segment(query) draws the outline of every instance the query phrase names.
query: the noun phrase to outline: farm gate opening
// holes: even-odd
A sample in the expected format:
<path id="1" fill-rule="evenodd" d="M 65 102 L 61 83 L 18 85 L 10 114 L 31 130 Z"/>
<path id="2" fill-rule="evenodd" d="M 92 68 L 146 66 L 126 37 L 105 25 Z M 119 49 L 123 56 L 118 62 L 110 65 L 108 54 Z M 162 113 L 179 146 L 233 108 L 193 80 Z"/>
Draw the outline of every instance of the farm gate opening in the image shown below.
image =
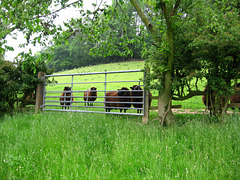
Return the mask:
<path id="1" fill-rule="evenodd" d="M 124 71 L 115 71 L 95 72 L 83 73 L 67 74 L 45 75 L 44 78 L 43 106 L 43 111 L 61 111 L 80 112 L 95 113 L 114 114 L 129 115 L 144 116 L 146 108 L 145 105 L 145 94 L 148 94 L 143 90 L 139 90 L 137 91 L 143 93 L 139 96 L 134 96 L 135 100 L 138 99 L 136 103 L 132 101 L 133 96 L 131 96 L 135 90 L 130 90 L 135 85 L 139 86 L 143 89 L 144 85 L 144 77 L 145 73 L 141 70 L 126 70 Z M 119 98 L 120 96 L 116 95 L 123 86 L 129 89 L 128 91 L 124 88 L 123 92 L 129 92 L 130 95 L 122 96 L 121 97 L 121 103 L 119 103 Z M 87 91 L 89 91 L 93 87 L 97 88 L 91 92 L 96 92 L 98 95 L 88 95 Z M 57 82 L 53 83 L 48 83 L 46 79 L 53 79 Z M 111 96 L 107 95 L 109 94 L 114 94 Z M 97 100 L 92 101 L 92 98 Z M 110 98 L 115 98 L 115 101 Z M 110 102 L 111 101 L 111 106 L 109 106 Z M 64 87 L 70 87 L 67 89 Z M 84 96 L 84 91 L 85 93 L 85 99 Z"/>

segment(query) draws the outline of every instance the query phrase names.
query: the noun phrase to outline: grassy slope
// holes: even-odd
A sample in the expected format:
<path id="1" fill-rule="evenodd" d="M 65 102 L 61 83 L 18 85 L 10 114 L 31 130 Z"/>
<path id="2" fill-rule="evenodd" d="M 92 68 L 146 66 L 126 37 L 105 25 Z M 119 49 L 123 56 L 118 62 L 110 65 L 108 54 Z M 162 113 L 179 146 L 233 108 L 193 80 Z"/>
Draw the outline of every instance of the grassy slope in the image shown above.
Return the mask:
<path id="1" fill-rule="evenodd" d="M 146 126 L 139 125 L 137 122 L 141 122 L 141 117 L 132 117 L 94 114 L 72 113 L 42 113 L 40 114 L 19 114 L 13 117 L 6 117 L 0 124 L 0 179 L 145 179 L 239 179 L 240 177 L 240 148 L 239 144 L 240 126 L 240 118 L 236 116 L 224 124 L 218 124 L 214 123 L 208 124 L 201 122 L 201 117 L 194 115 L 184 115 L 184 123 L 178 122 L 174 128 L 163 128 L 154 123 Z M 182 116 L 177 116 L 178 120 L 183 120 Z"/>

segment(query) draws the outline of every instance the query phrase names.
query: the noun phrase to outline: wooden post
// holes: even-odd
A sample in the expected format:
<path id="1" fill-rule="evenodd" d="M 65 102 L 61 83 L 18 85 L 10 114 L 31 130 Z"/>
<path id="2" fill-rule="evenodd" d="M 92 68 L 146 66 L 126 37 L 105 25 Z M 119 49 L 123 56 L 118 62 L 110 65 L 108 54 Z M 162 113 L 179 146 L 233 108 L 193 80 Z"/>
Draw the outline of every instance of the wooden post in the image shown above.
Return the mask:
<path id="1" fill-rule="evenodd" d="M 37 87 L 36 96 L 36 102 L 35 109 L 35 113 L 38 113 L 41 109 L 42 111 L 43 106 L 42 108 L 43 104 L 43 100 L 44 84 L 44 79 L 45 73 L 43 72 L 39 72 L 38 74 L 38 78 L 40 81 Z"/>
<path id="2" fill-rule="evenodd" d="M 144 124 L 148 124 L 149 118 L 149 107 L 150 109 L 149 104 L 149 91 L 148 91 L 144 89 L 144 116 L 142 118 L 142 123 Z M 149 84 L 147 83 L 146 82 L 146 74 L 150 72 L 150 68 L 146 68 L 145 71 L 144 78 L 144 82 L 145 80 L 144 84 Z"/>

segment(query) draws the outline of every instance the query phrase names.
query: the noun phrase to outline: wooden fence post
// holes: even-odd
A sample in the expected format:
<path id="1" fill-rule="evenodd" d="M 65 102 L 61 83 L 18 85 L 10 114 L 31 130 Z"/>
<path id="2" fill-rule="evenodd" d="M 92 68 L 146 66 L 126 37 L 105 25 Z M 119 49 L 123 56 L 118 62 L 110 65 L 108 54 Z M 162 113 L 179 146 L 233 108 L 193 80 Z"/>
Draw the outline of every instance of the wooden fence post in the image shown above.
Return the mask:
<path id="1" fill-rule="evenodd" d="M 45 73 L 43 72 L 39 72 L 38 74 L 38 78 L 40 81 L 40 82 L 37 87 L 36 96 L 36 102 L 35 109 L 35 113 L 38 113 L 41 109 L 42 111 L 43 106 L 42 108 L 43 104 L 43 100 L 44 84 L 44 79 Z"/>
<path id="2" fill-rule="evenodd" d="M 142 118 L 142 123 L 144 124 L 148 124 L 149 118 L 149 107 L 150 109 L 149 104 L 149 91 L 144 89 L 144 116 Z M 145 82 L 148 80 L 146 78 L 146 74 L 150 72 L 150 68 L 146 68 L 145 71 L 144 78 L 144 82 L 145 80 L 144 84 L 149 84 Z"/>

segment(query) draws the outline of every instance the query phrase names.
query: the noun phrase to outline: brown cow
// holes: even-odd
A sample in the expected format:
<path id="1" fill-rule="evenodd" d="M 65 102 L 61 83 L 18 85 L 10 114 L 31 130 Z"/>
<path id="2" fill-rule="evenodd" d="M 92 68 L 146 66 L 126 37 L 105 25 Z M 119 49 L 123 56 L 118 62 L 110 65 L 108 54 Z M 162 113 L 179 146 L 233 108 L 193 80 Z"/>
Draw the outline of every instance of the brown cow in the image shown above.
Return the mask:
<path id="1" fill-rule="evenodd" d="M 71 91 L 71 87 L 66 86 L 66 88 L 65 86 L 62 94 L 61 92 L 60 99 L 60 104 L 62 107 L 62 109 L 65 109 L 70 107 L 73 101 L 73 95 Z M 69 96 L 71 97 L 68 97 Z"/>
<path id="2" fill-rule="evenodd" d="M 236 86 L 236 93 L 231 97 L 230 102 L 233 103 L 240 103 L 240 83 L 237 83 Z M 239 110 L 240 112 L 240 107 Z M 233 107 L 232 109 L 234 109 Z"/>
<path id="3" fill-rule="evenodd" d="M 92 87 L 85 92 L 84 93 L 84 101 L 87 101 L 87 104 L 91 106 L 93 106 L 93 102 L 97 99 L 97 90 L 96 92 L 97 88 L 96 87 Z M 86 106 L 86 103 L 85 104 Z"/>
<path id="4" fill-rule="evenodd" d="M 142 88 L 138 85 L 133 85 L 133 87 L 129 87 L 132 89 L 131 93 L 132 97 L 131 101 L 133 102 L 133 107 L 136 108 L 142 108 L 143 106 L 143 104 L 141 104 L 143 101 L 143 92 Z M 149 92 L 149 107 L 151 106 L 152 96 L 151 92 Z M 137 113 L 141 113 L 141 109 L 137 109 Z M 139 102 L 139 104 L 136 103 Z"/>
<path id="5" fill-rule="evenodd" d="M 124 87 L 123 86 L 120 90 L 116 91 L 107 92 L 106 94 L 105 101 L 105 106 L 106 112 L 110 112 L 112 108 L 113 109 L 120 109 L 120 111 L 121 113 L 123 109 L 125 114 L 126 112 L 126 110 L 131 107 L 131 97 L 130 90 L 128 88 Z"/>

